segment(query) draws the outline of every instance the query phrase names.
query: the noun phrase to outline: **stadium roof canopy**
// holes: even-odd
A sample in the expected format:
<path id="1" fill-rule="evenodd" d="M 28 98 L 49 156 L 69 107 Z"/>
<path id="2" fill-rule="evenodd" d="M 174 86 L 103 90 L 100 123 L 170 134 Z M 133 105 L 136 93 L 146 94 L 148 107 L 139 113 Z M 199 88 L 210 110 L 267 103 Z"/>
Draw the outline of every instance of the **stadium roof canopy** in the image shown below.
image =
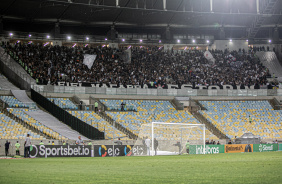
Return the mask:
<path id="1" fill-rule="evenodd" d="M 254 32 L 253 37 L 260 37 L 269 36 L 270 29 L 282 26 L 282 1 L 276 0 L 179 0 L 7 0 L 5 1 L 0 1 L 0 12 L 4 30 L 16 30 L 29 31 L 46 32 L 54 28 L 55 23 L 59 23 L 62 33 L 69 31 L 75 33 L 79 32 L 85 34 L 92 30 L 88 28 L 95 28 L 96 34 L 103 33 L 110 29 L 110 25 L 114 25 L 116 30 L 123 32 L 158 32 L 163 31 L 168 27 L 177 33 L 187 32 L 191 31 L 204 32 L 202 33 L 217 31 L 222 27 L 226 29 L 228 34 L 234 34 L 238 37 L 249 37 L 245 35 Z M 238 30 L 238 35 L 231 32 Z M 256 5 L 259 1 L 259 6 Z"/>

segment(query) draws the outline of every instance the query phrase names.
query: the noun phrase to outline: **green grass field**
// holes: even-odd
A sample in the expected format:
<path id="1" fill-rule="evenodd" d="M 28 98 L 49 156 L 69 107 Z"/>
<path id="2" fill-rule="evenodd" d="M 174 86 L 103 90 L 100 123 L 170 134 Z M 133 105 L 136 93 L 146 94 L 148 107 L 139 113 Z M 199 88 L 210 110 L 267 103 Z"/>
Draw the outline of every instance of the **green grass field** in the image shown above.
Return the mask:
<path id="1" fill-rule="evenodd" d="M 223 183 L 269 183 L 273 184 L 282 183 L 282 152 L 267 152 L 263 153 L 248 153 L 228 154 L 206 155 L 161 156 L 149 157 L 134 157 L 76 158 L 56 158 L 16 159 L 0 159 L 0 184 L 10 183 L 14 184 L 23 183 L 55 183 L 53 184 L 62 183 L 144 183 L 148 184 L 153 183 Z"/>

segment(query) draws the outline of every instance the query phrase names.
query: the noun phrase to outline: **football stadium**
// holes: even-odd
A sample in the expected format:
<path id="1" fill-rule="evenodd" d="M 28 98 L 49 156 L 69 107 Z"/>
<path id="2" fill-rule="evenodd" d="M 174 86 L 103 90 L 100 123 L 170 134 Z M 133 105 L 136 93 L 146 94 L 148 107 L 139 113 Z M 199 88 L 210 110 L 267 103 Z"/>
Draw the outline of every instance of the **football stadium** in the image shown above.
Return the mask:
<path id="1" fill-rule="evenodd" d="M 276 0 L 1 0 L 0 5 L 0 184 L 37 183 L 143 183 L 216 183 L 255 183 L 282 183 L 282 5 L 282 1 Z"/>

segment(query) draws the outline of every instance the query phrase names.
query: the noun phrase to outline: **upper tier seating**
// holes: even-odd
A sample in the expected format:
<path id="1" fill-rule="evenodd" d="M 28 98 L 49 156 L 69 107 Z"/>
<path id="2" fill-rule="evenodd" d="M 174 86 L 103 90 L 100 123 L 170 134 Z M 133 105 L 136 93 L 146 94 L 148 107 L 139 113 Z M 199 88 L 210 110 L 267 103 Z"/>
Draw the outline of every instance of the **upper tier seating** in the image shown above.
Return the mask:
<path id="1" fill-rule="evenodd" d="M 28 135 L 26 134 L 30 134 L 31 139 L 45 139 L 45 138 L 24 127 L 20 124 L 14 120 L 4 114 L 0 112 L 0 139 L 7 139 L 5 140 L 12 139 L 23 139 Z"/>
<path id="2" fill-rule="evenodd" d="M 122 140 L 128 139 L 126 135 L 120 131 L 115 128 L 105 120 L 99 116 L 99 115 L 92 111 L 68 111 L 69 113 L 83 121 L 90 125 L 91 125 L 99 130 L 99 131 L 104 132 L 105 136 L 105 139 L 112 139 L 113 137 L 113 132 L 115 135 L 115 137 L 119 137 Z M 113 131 L 114 129 L 114 133 Z"/>
<path id="3" fill-rule="evenodd" d="M 33 110 L 17 108 L 8 108 L 7 110 L 11 113 L 16 116 L 22 120 L 26 123 L 35 128 L 41 132 L 53 138 L 53 139 L 66 140 L 66 138 L 58 133 L 47 127 L 34 119 L 24 112 L 29 111 L 35 111 Z"/>
<path id="4" fill-rule="evenodd" d="M 282 110 L 274 110 L 268 101 L 199 101 L 207 110 L 199 111 L 205 118 L 216 126 L 219 130 L 225 134 L 230 138 L 240 137 L 245 133 L 250 132 L 262 138 L 267 139 L 282 139 L 282 128 L 281 124 L 282 118 Z M 251 117 L 252 123 L 249 123 L 249 116 Z"/>
<path id="5" fill-rule="evenodd" d="M 18 100 L 14 97 L 12 96 L 0 96 L 0 100 L 1 100 L 6 103 L 7 103 L 9 107 L 24 108 L 28 108 L 29 106 L 29 105 Z"/>
<path id="6" fill-rule="evenodd" d="M 177 111 L 172 105 L 169 101 L 161 101 L 139 100 L 100 100 L 104 105 L 116 103 L 117 104 L 125 103 L 126 105 L 133 106 L 138 112 L 106 112 L 110 117 L 119 123 L 124 127 L 131 131 L 137 135 L 138 135 L 142 124 L 145 124 L 153 122 L 160 122 L 179 123 L 183 123 L 200 124 L 198 120 L 192 116 L 189 112 L 183 111 Z M 170 131 L 162 134 L 165 140 L 173 139 L 173 135 Z M 206 130 L 206 139 L 217 139 L 217 137 L 212 134 L 209 130 Z"/>
<path id="7" fill-rule="evenodd" d="M 70 99 L 66 98 L 49 98 L 47 99 L 53 102 L 58 106 L 64 109 L 78 110 L 78 108 Z"/>
<path id="8" fill-rule="evenodd" d="M 216 85 L 220 86 L 224 84 L 233 85 L 252 85 L 256 84 L 261 85 L 267 83 L 266 75 L 269 75 L 268 70 L 255 58 L 253 54 L 243 50 L 226 52 L 215 50 L 210 51 L 216 61 L 213 63 L 209 62 L 204 55 L 204 51 L 196 50 L 189 50 L 180 53 L 172 52 L 166 52 L 157 46 L 147 47 L 131 46 L 132 55 L 130 64 L 122 59 L 119 53 L 124 52 L 127 48 L 94 47 L 76 48 L 61 46 L 25 45 L 17 44 L 14 46 L 7 46 L 4 50 L 8 53 L 22 66 L 30 76 L 36 80 L 38 84 L 58 84 L 58 82 L 78 83 L 107 84 L 117 84 L 118 86 L 135 85 L 142 85 L 147 84 L 149 88 L 154 88 L 161 87 L 166 88 L 168 84 L 183 84 L 208 85 Z M 83 63 L 84 54 L 94 54 L 97 56 L 93 65 L 90 69 Z M 52 61 L 56 61 L 56 66 L 52 66 Z"/>

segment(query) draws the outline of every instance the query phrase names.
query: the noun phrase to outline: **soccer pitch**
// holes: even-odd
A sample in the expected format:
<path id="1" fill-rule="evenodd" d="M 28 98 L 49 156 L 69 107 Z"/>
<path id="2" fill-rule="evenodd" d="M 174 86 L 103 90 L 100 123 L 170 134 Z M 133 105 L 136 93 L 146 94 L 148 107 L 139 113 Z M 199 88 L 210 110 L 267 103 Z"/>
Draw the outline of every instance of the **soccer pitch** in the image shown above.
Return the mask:
<path id="1" fill-rule="evenodd" d="M 60 183 L 142 183 L 156 183 L 160 184 L 165 183 L 225 183 L 282 183 L 282 152 L 266 152 L 262 153 L 247 153 L 225 154 L 203 155 L 164 156 L 147 157 L 143 156 L 133 157 L 113 157 L 77 158 L 50 158 L 20 159 L 0 159 L 0 184 L 10 183 L 14 184 L 23 183 L 34 183 L 38 184 L 43 183 L 55 184 Z"/>

